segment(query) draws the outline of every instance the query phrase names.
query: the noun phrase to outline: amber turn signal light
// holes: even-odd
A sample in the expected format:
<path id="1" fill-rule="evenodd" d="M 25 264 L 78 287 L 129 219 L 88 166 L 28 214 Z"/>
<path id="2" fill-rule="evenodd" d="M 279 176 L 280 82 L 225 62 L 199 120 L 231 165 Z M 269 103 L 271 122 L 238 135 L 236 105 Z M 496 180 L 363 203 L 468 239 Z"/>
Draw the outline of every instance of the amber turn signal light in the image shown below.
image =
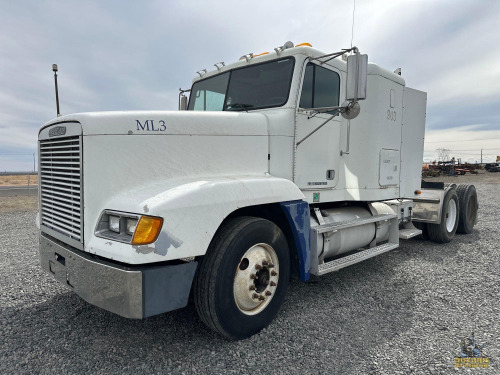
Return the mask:
<path id="1" fill-rule="evenodd" d="M 163 222 L 162 218 L 146 216 L 141 216 L 136 228 L 131 244 L 134 245 L 145 245 L 154 242 L 157 238 L 162 227 Z"/>

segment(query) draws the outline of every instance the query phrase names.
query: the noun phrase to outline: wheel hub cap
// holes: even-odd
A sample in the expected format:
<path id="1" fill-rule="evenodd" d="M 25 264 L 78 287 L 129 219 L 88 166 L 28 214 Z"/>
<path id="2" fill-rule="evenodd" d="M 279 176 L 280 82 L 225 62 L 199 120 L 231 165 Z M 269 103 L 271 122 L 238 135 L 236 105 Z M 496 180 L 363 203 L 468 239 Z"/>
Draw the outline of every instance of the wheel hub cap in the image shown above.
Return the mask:
<path id="1" fill-rule="evenodd" d="M 452 232 L 456 222 L 457 214 L 457 208 L 456 203 L 452 198 L 448 203 L 448 205 L 446 215 L 446 228 L 448 232 Z"/>
<path id="2" fill-rule="evenodd" d="M 253 246 L 245 252 L 236 269 L 233 287 L 233 293 L 236 304 L 240 311 L 247 315 L 254 315 L 259 313 L 269 304 L 273 297 L 277 288 L 279 277 L 279 265 L 277 256 L 274 250 L 270 245 L 261 243 Z"/>

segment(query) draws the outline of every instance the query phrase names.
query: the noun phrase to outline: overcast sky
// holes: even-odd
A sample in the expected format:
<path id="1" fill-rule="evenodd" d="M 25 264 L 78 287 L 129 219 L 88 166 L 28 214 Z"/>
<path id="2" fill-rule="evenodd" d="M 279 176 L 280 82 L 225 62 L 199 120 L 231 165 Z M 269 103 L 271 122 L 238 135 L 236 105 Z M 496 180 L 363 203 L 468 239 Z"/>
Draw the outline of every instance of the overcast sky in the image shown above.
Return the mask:
<path id="1" fill-rule="evenodd" d="M 101 110 L 176 110 L 179 87 L 188 88 L 197 70 L 211 68 L 218 61 L 233 62 L 245 53 L 271 51 L 288 40 L 295 43 L 308 42 L 320 50 L 331 52 L 351 46 L 353 0 L 310 1 L 142 1 L 133 3 L 122 1 L 17 1 L 0 2 L 0 171 L 32 169 L 32 155 L 36 148 L 37 128 L 55 116 L 54 86 L 51 64 L 58 63 L 61 113 L 65 114 Z M 436 156 L 435 149 L 442 147 L 452 149 L 452 155 L 470 161 L 479 161 L 480 149 L 484 149 L 483 161 L 493 160 L 500 150 L 500 1 L 423 1 L 356 0 L 354 42 L 371 61 L 391 70 L 401 67 L 407 86 L 428 92 L 425 158 L 432 161 Z"/>

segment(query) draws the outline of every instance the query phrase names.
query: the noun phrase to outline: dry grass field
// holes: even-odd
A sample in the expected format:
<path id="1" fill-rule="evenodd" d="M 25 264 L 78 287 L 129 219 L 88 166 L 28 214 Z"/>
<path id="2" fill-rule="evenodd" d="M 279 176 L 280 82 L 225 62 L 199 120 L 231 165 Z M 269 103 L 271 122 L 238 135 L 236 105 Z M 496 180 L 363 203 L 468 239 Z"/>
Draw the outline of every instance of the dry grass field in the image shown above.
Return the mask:
<path id="1" fill-rule="evenodd" d="M 0 186 L 24 186 L 29 184 L 30 185 L 37 185 L 38 183 L 38 176 L 36 175 L 1 175 L 0 178 Z"/>
<path id="2" fill-rule="evenodd" d="M 460 176 L 449 176 L 431 177 L 427 177 L 424 179 L 431 182 L 434 181 L 440 181 L 454 183 L 491 183 L 498 184 L 500 181 L 500 173 L 491 173 L 484 171 L 480 171 L 478 175 L 472 175 L 468 174 Z M 28 185 L 28 177 L 30 185 L 38 185 L 38 175 L 0 175 L 0 186 L 23 186 Z"/>
<path id="3" fill-rule="evenodd" d="M 31 196 L 14 196 L 0 197 L 0 216 L 4 213 L 12 212 L 31 211 L 38 211 L 38 195 L 33 195 Z"/>
<path id="4" fill-rule="evenodd" d="M 479 171 L 478 175 L 465 174 L 467 175 L 450 176 L 426 177 L 425 180 L 429 182 L 437 182 L 454 183 L 458 184 L 462 183 L 473 184 L 500 184 L 500 173 L 493 173 L 485 171 Z"/>

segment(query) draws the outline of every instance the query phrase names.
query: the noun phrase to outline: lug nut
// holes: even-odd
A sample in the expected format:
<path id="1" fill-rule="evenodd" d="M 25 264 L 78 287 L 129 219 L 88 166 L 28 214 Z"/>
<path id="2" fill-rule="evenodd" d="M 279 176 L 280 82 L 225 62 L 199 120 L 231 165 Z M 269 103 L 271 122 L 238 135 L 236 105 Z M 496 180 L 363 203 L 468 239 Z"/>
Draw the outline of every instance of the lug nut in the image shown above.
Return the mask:
<path id="1" fill-rule="evenodd" d="M 252 296 L 252 298 L 259 298 L 260 300 L 260 296 L 256 293 L 255 292 Z"/>
<path id="2" fill-rule="evenodd" d="M 276 286 L 277 284 L 273 281 L 271 281 L 270 284 L 270 286 Z"/>
<path id="3" fill-rule="evenodd" d="M 255 279 L 256 277 L 256 275 L 255 274 L 251 274 L 250 277 L 250 279 Z"/>
<path id="4" fill-rule="evenodd" d="M 267 266 L 269 263 L 267 261 L 263 261 L 262 264 L 262 266 Z"/>
<path id="5" fill-rule="evenodd" d="M 273 276 L 277 276 L 277 272 L 273 270 L 272 272 L 271 270 L 271 275 Z"/>
<path id="6" fill-rule="evenodd" d="M 265 300 L 265 297 L 261 295 L 257 297 L 259 298 L 258 299 L 261 301 Z"/>
<path id="7" fill-rule="evenodd" d="M 255 268 L 258 270 L 262 269 L 262 266 L 258 264 L 257 265 L 256 263 Z"/>
<path id="8" fill-rule="evenodd" d="M 249 290 L 255 290 L 256 289 L 254 285 L 251 285 L 249 288 Z"/>
<path id="9" fill-rule="evenodd" d="M 274 264 L 270 263 L 268 265 L 269 268 L 273 268 L 274 266 Z"/>
<path id="10" fill-rule="evenodd" d="M 267 291 L 265 292 L 266 296 L 270 296 L 273 294 L 269 291 Z"/>

